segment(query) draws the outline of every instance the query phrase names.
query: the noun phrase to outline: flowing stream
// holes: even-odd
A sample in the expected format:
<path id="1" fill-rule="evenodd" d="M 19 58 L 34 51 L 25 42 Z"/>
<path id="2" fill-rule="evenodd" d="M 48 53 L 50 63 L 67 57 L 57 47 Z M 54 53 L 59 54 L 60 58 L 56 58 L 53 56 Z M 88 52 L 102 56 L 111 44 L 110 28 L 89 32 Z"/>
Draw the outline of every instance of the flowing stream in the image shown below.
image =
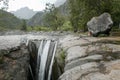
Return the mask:
<path id="1" fill-rule="evenodd" d="M 49 40 L 41 40 L 38 51 L 37 55 L 37 59 L 36 72 L 36 80 L 53 80 L 51 78 L 52 72 L 52 68 L 54 61 L 54 59 L 56 51 L 57 45 L 57 41 Z"/>

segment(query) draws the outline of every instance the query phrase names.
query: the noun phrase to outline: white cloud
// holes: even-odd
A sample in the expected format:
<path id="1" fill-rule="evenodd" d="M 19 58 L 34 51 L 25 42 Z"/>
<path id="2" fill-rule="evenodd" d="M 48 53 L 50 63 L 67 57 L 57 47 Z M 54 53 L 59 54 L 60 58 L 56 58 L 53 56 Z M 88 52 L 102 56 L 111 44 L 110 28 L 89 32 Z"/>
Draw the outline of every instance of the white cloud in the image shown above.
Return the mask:
<path id="1" fill-rule="evenodd" d="M 10 0 L 9 3 L 9 7 L 8 11 L 15 11 L 23 7 L 27 7 L 36 11 L 40 11 L 44 9 L 45 8 L 45 4 L 48 3 L 55 3 L 56 0 Z"/>

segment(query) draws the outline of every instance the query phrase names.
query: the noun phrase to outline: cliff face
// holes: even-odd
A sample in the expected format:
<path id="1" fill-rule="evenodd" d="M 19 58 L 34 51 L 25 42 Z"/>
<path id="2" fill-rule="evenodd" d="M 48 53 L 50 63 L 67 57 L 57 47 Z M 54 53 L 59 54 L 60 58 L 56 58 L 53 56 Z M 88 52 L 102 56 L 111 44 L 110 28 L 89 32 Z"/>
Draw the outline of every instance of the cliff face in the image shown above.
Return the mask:
<path id="1" fill-rule="evenodd" d="M 0 49 L 0 80 L 27 80 L 28 72 L 29 58 L 29 54 L 25 45 L 21 45 L 21 46 L 14 47 L 9 49 Z"/>

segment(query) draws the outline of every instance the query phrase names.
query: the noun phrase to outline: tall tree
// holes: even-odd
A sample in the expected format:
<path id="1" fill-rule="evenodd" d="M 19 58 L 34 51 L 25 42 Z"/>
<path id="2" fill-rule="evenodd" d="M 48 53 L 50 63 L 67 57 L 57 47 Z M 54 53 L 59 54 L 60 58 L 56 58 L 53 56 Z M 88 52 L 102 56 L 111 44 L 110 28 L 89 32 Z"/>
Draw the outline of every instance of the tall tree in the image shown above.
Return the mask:
<path id="1" fill-rule="evenodd" d="M 27 27 L 26 20 L 23 19 L 22 21 L 23 21 L 21 28 L 21 30 L 26 31 L 27 31 Z"/>
<path id="2" fill-rule="evenodd" d="M 58 13 L 58 9 L 54 6 L 54 4 L 47 3 L 46 5 L 46 9 L 45 10 L 46 14 L 44 18 L 45 24 L 45 26 L 47 26 L 53 29 L 53 30 L 57 30 L 58 28 L 58 27 L 62 26 L 64 22 L 64 18 Z"/>
<path id="3" fill-rule="evenodd" d="M 114 27 L 115 25 L 118 29 L 118 25 L 120 25 L 120 0 L 113 0 L 113 4 L 112 7 L 113 7 L 111 12 L 114 23 Z"/>
<path id="4" fill-rule="evenodd" d="M 70 15 L 70 20 L 72 24 L 74 31 L 75 32 L 77 32 L 79 30 L 84 30 L 84 28 L 82 24 L 80 23 L 84 23 L 83 20 L 84 19 L 83 16 L 85 9 L 85 4 L 82 2 L 85 0 L 69 0 L 69 5 L 70 13 L 71 17 Z"/>
<path id="5" fill-rule="evenodd" d="M 8 8 L 8 6 L 9 0 L 0 0 L 0 8 L 4 10 L 7 10 Z"/>

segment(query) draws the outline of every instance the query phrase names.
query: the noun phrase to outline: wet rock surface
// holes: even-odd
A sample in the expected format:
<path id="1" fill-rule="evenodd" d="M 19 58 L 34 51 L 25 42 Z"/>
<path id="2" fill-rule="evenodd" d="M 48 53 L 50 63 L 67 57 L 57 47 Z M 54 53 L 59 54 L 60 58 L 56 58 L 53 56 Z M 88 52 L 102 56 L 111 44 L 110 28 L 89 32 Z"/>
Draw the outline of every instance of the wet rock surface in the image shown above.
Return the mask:
<path id="1" fill-rule="evenodd" d="M 120 38 L 112 38 L 108 37 L 104 38 L 84 37 L 78 37 L 72 36 L 68 38 L 68 36 L 61 41 L 61 47 L 65 50 L 66 54 L 65 63 L 64 73 L 59 77 L 59 80 L 119 80 L 120 72 L 120 53 Z"/>

